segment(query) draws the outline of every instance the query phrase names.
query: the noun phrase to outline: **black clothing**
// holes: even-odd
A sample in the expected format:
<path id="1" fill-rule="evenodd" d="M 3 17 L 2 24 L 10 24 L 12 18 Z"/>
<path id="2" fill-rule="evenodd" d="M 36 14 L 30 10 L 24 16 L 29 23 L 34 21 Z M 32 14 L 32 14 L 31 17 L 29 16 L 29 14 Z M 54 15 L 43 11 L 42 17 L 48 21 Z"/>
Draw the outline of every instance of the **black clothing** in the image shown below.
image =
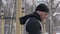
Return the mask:
<path id="1" fill-rule="evenodd" d="M 30 18 L 27 24 L 26 25 L 26 31 L 30 34 L 40 34 L 41 28 L 41 24 L 38 22 L 41 21 L 40 17 L 38 13 L 34 12 L 33 14 L 28 15 L 21 18 L 20 19 L 20 24 L 25 24 L 26 20 L 29 18 Z"/>
<path id="2" fill-rule="evenodd" d="M 34 13 L 27 15 L 23 17 L 19 18 L 20 22 L 21 25 L 25 24 L 25 21 L 30 17 L 34 17 L 41 21 L 40 17 L 35 11 Z"/>

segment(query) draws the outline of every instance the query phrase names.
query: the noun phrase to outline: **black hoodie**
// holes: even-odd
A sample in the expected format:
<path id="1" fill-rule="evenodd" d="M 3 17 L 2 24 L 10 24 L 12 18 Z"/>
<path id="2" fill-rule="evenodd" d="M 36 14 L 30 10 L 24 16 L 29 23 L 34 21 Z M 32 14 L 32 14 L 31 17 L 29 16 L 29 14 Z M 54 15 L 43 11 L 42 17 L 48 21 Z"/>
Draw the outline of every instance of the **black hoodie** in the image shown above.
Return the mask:
<path id="1" fill-rule="evenodd" d="M 41 24 L 39 23 L 39 19 L 41 21 L 40 17 L 38 13 L 34 12 L 35 13 L 31 14 L 25 16 L 21 18 L 20 19 L 20 24 L 23 24 L 21 25 L 25 24 L 26 21 L 29 17 L 30 19 L 26 25 L 26 31 L 30 33 L 28 34 L 40 34 L 41 28 Z"/>
<path id="2" fill-rule="evenodd" d="M 25 24 L 26 20 L 30 17 L 34 17 L 41 21 L 39 14 L 35 12 L 33 12 L 33 13 L 20 18 L 19 17 L 20 23 L 21 25 Z"/>

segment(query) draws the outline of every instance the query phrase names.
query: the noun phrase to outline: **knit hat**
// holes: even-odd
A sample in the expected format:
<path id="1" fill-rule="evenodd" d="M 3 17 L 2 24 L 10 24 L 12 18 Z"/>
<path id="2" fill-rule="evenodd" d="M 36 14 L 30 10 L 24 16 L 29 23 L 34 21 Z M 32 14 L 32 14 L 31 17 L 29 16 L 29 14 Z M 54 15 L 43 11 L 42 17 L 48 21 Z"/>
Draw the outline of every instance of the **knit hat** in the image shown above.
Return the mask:
<path id="1" fill-rule="evenodd" d="M 47 12 L 48 14 L 49 8 L 44 4 L 43 3 L 39 4 L 36 8 L 35 11 L 40 11 Z"/>

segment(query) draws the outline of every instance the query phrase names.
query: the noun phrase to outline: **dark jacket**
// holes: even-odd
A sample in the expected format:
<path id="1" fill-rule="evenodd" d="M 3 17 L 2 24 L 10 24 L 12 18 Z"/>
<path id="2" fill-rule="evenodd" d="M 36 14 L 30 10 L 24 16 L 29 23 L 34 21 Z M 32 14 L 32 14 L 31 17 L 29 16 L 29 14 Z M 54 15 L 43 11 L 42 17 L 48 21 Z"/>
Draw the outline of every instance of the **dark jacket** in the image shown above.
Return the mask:
<path id="1" fill-rule="evenodd" d="M 26 25 L 26 31 L 30 33 L 28 34 L 40 34 L 41 29 L 41 25 L 40 25 L 39 21 L 41 21 L 40 16 L 35 12 L 32 14 L 30 14 L 21 18 L 19 18 L 20 20 L 20 24 L 23 24 L 21 25 L 25 24 L 26 20 L 29 18 L 30 18 L 27 24 Z"/>

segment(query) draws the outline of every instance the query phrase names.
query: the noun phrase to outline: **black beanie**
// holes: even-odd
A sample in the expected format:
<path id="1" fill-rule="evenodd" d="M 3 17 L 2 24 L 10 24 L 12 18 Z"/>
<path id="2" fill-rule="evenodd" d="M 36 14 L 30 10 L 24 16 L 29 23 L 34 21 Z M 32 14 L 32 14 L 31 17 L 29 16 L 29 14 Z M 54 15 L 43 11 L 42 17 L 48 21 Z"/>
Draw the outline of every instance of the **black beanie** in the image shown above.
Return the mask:
<path id="1" fill-rule="evenodd" d="M 43 4 L 40 4 L 36 7 L 35 11 L 39 11 L 48 12 L 49 10 L 49 9 L 46 5 L 42 3 Z"/>

